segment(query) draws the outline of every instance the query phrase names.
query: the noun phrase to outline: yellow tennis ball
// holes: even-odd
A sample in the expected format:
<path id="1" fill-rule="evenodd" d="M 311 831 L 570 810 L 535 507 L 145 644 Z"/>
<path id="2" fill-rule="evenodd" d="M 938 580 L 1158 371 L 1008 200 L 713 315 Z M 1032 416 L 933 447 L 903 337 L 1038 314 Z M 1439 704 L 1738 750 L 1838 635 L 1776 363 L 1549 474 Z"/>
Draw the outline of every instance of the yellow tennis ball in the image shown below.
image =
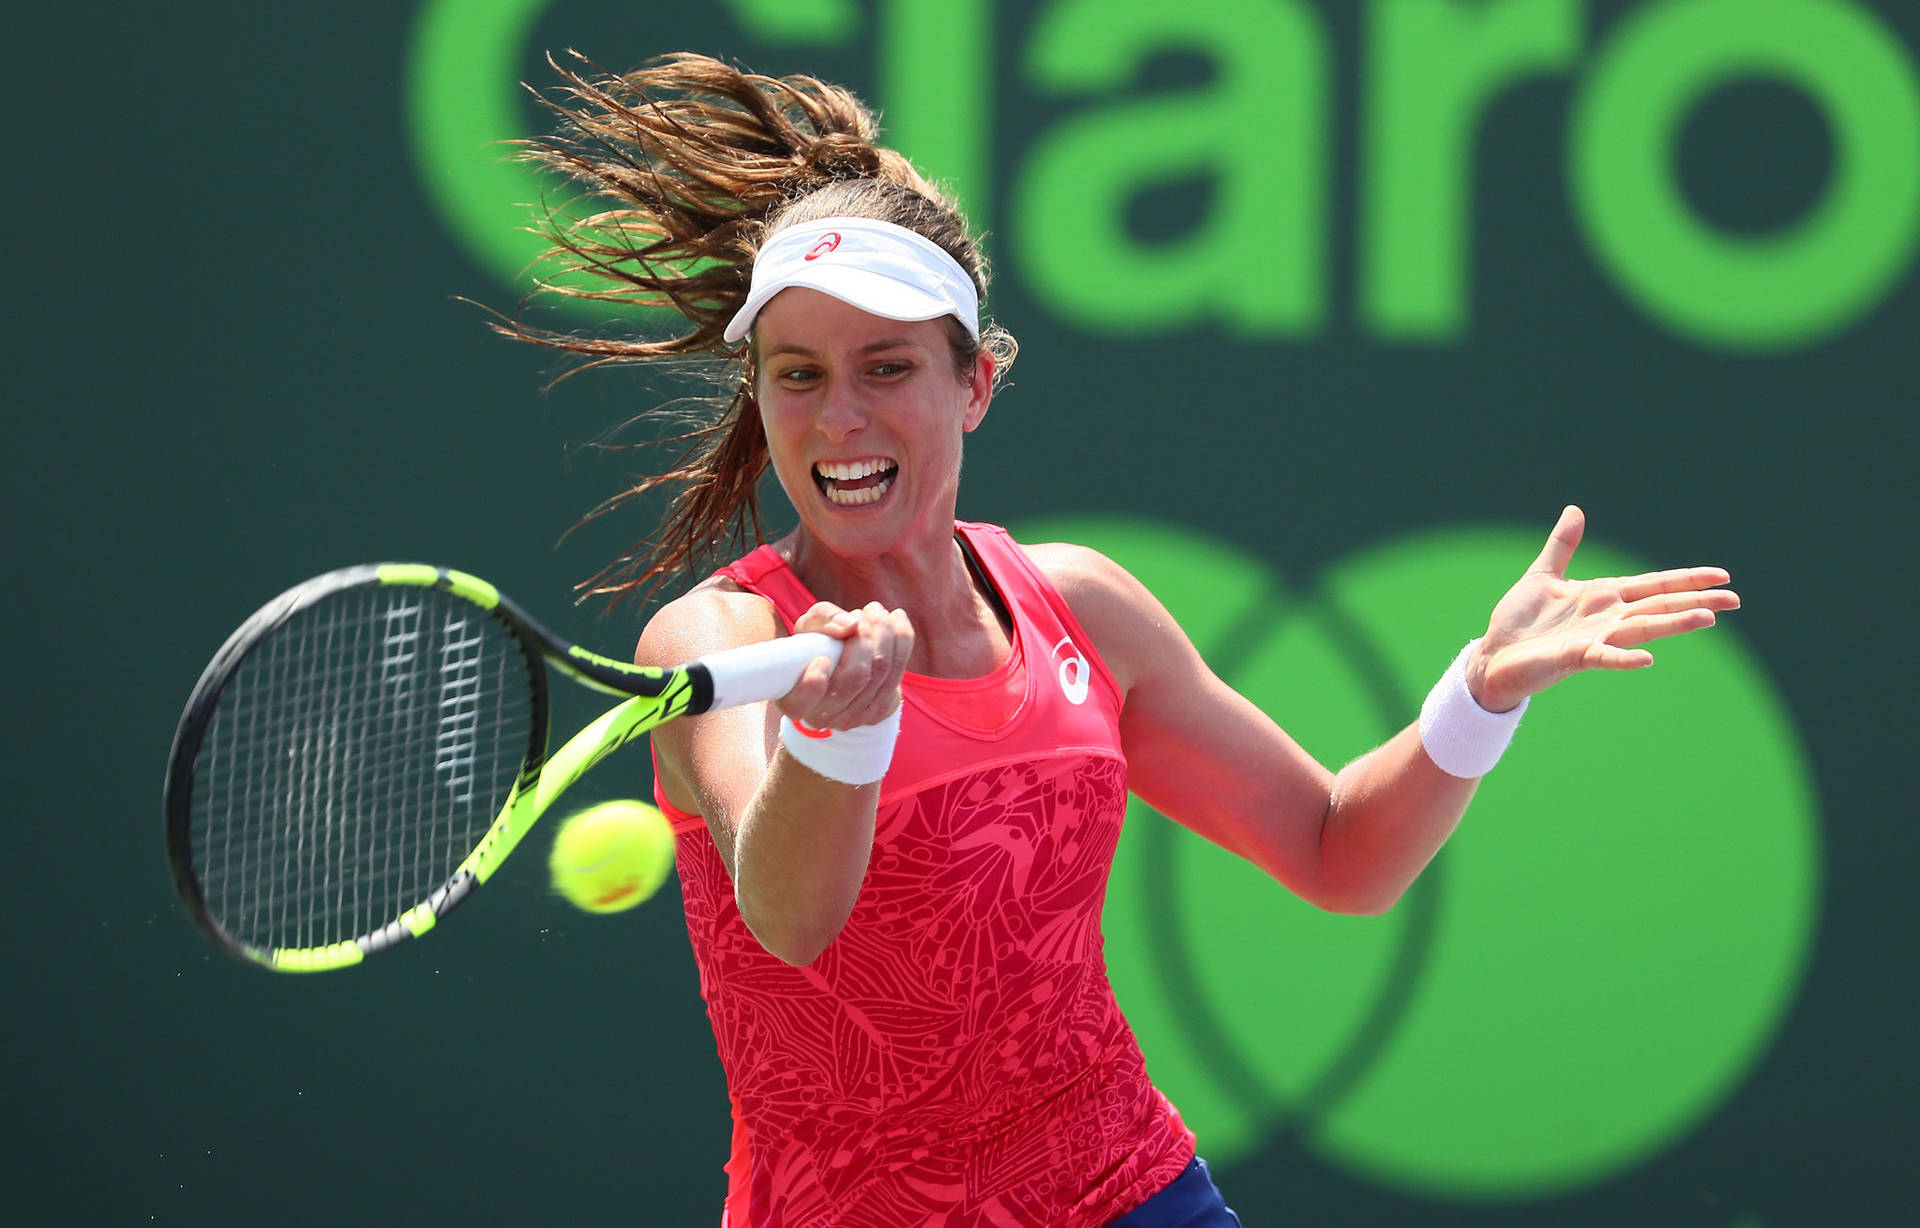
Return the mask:
<path id="1" fill-rule="evenodd" d="M 552 883 L 557 892 L 577 907 L 593 913 L 611 913 L 631 908 L 652 896 L 664 882 L 674 864 L 674 838 L 670 824 L 656 807 L 636 800 L 616 800 L 589 807 L 563 820 L 555 836 L 549 860 Z"/>

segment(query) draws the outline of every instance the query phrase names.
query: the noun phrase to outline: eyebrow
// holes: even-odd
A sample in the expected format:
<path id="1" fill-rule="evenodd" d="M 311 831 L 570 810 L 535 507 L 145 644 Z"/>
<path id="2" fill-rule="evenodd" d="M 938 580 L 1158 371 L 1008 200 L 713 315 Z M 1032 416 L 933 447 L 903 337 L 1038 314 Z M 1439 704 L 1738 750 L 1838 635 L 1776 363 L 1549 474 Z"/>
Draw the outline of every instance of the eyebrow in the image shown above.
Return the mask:
<path id="1" fill-rule="evenodd" d="M 920 348 L 917 342 L 903 336 L 896 336 L 879 339 L 859 348 L 855 353 L 861 355 L 897 348 Z M 791 354 L 817 359 L 818 353 L 810 348 L 793 343 L 788 343 L 773 348 L 767 351 L 767 357 L 785 354 Z"/>

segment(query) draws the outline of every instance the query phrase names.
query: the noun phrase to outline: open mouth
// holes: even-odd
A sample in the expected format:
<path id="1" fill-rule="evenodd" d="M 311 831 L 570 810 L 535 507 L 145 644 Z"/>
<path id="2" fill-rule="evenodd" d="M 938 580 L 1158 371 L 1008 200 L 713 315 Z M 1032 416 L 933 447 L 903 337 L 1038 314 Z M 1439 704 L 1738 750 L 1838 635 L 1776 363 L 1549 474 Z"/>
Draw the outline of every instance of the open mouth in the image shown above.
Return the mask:
<path id="1" fill-rule="evenodd" d="M 814 466 L 813 474 L 815 482 L 829 502 L 842 507 L 857 507 L 876 503 L 886 494 L 898 472 L 898 464 L 888 459 L 875 457 L 849 461 L 820 462 Z"/>

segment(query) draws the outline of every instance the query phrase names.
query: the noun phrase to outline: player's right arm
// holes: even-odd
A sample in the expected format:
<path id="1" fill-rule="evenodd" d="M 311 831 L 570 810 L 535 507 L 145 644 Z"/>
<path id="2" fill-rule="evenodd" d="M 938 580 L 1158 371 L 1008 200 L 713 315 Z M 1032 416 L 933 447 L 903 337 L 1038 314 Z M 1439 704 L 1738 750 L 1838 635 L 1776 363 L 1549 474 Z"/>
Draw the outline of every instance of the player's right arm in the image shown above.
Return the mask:
<path id="1" fill-rule="evenodd" d="M 838 666 L 816 659 L 793 690 L 777 704 L 751 704 L 670 723 L 653 732 L 661 788 L 675 807 L 703 817 L 730 876 L 742 919 L 766 951 L 791 964 L 808 965 L 836 937 L 853 908 L 870 857 L 880 784 L 853 786 L 823 777 L 790 757 L 779 739 L 778 726 L 782 712 L 815 728 L 851 728 L 876 722 L 896 708 L 912 635 L 904 621 L 877 609 L 845 612 L 823 603 L 798 620 L 795 631 L 822 631 L 846 643 Z M 636 663 L 660 666 L 779 636 L 782 630 L 768 601 L 722 580 L 702 586 L 662 608 L 650 621 L 635 652 Z"/>

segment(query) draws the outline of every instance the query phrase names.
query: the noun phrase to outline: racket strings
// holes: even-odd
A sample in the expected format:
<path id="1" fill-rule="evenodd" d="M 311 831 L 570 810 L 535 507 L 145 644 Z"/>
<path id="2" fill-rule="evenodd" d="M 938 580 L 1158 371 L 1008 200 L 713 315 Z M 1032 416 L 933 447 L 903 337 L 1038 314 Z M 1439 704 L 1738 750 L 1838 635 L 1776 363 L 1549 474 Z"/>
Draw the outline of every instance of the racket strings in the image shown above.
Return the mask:
<path id="1" fill-rule="evenodd" d="M 509 793 L 531 744 L 534 701 L 527 660 L 512 633 L 487 611 L 439 590 L 398 586 L 354 589 L 332 595 L 297 614 L 261 643 L 228 682 L 196 761 L 191 844 L 208 910 L 236 939 L 268 950 L 323 946 L 376 932 L 440 887 L 481 839 Z"/>

